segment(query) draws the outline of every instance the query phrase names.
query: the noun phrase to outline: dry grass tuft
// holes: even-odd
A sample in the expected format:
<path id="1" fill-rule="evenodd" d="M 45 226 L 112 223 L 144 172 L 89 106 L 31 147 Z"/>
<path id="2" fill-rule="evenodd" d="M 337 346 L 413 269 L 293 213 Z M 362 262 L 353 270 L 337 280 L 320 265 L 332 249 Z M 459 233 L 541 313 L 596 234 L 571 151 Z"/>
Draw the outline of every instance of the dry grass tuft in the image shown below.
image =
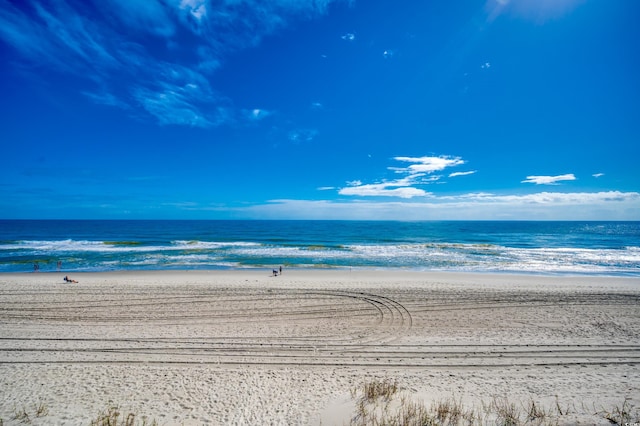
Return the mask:
<path id="1" fill-rule="evenodd" d="M 375 380 L 368 382 L 363 385 L 363 396 L 366 402 L 374 402 L 380 398 L 383 398 L 387 400 L 391 399 L 396 393 L 398 389 L 397 381 L 393 381 L 386 379 L 381 381 L 379 380 Z"/>
<path id="2" fill-rule="evenodd" d="M 14 413 L 13 420 L 15 420 L 22 423 L 30 423 L 31 419 L 27 411 L 24 406 L 20 409 L 14 408 Z"/>
<path id="3" fill-rule="evenodd" d="M 32 417 L 39 418 L 47 416 L 49 411 L 47 406 L 42 402 L 33 405 L 32 415 L 27 409 L 24 405 L 19 410 L 16 406 L 14 409 L 13 420 L 21 423 L 28 424 L 32 422 Z M 3 421 L 0 417 L 0 426 L 3 426 Z"/>
<path id="4" fill-rule="evenodd" d="M 496 415 L 498 424 L 505 426 L 516 426 L 520 424 L 520 412 L 515 403 L 511 402 L 505 398 L 494 398 L 492 402 L 491 407 L 493 411 Z"/>
<path id="5" fill-rule="evenodd" d="M 596 413 L 597 414 L 602 416 L 614 425 L 635 425 L 640 424 L 640 413 L 630 402 L 629 398 L 625 398 L 621 406 L 616 406 L 611 410 L 602 410 Z"/>
<path id="6" fill-rule="evenodd" d="M 121 412 L 119 406 L 111 404 L 106 410 L 99 414 L 97 418 L 91 421 L 90 425 L 93 426 L 157 426 L 158 424 L 156 420 L 148 420 L 146 416 L 142 416 L 140 421 L 136 421 L 137 415 L 131 412 L 127 414 Z"/>

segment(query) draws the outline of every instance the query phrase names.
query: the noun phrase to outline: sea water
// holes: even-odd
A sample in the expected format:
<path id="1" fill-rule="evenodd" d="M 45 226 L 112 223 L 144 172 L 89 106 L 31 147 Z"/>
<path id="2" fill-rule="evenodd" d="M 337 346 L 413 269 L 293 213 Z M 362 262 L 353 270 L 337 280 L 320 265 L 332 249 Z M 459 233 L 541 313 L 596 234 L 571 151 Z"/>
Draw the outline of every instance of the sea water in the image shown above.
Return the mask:
<path id="1" fill-rule="evenodd" d="M 84 271 L 270 268 L 279 266 L 301 268 L 349 268 L 396 269 L 473 272 L 498 272 L 640 276 L 640 222 L 429 221 L 425 222 L 355 221 L 126 221 L 74 220 L 70 221 L 0 220 L 0 272 L 57 271 Z"/>

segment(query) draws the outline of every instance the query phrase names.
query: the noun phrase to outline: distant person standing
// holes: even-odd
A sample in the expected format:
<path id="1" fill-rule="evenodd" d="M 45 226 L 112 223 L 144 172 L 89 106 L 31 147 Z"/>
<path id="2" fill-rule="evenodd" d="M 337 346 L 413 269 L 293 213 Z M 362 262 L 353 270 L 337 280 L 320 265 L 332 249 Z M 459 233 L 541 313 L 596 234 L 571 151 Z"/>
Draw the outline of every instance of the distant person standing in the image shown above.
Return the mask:
<path id="1" fill-rule="evenodd" d="M 282 274 L 282 270 L 283 270 L 282 266 L 279 266 L 279 274 L 281 275 Z"/>
<path id="2" fill-rule="evenodd" d="M 59 261 L 57 263 L 57 270 L 60 271 L 61 269 L 62 263 L 63 262 Z"/>
<path id="3" fill-rule="evenodd" d="M 33 268 L 34 268 L 34 272 L 38 272 L 39 270 L 39 263 L 37 262 L 35 262 Z"/>

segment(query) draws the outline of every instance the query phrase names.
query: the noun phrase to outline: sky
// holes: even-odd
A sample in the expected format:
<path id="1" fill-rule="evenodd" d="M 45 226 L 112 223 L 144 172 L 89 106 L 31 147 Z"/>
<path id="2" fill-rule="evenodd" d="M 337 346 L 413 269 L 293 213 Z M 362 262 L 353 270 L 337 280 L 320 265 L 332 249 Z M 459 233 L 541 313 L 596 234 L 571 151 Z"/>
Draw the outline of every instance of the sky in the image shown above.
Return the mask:
<path id="1" fill-rule="evenodd" d="M 402 220 L 640 220 L 640 3 L 636 0 L 350 0 L 0 0 L 0 219 L 341 219 Z"/>

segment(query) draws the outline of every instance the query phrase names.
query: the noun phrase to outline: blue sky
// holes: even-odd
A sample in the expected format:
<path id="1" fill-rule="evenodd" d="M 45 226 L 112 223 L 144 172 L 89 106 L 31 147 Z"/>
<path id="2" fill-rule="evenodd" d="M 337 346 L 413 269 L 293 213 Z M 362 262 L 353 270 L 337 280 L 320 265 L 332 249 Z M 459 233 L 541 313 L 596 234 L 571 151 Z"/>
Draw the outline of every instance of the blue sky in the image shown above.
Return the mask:
<path id="1" fill-rule="evenodd" d="M 0 141 L 0 218 L 330 219 L 389 219 L 410 220 L 479 219 L 640 220 L 640 25 L 640 2 L 633 0 L 510 0 L 414 1 L 180 0 L 0 1 Z"/>

